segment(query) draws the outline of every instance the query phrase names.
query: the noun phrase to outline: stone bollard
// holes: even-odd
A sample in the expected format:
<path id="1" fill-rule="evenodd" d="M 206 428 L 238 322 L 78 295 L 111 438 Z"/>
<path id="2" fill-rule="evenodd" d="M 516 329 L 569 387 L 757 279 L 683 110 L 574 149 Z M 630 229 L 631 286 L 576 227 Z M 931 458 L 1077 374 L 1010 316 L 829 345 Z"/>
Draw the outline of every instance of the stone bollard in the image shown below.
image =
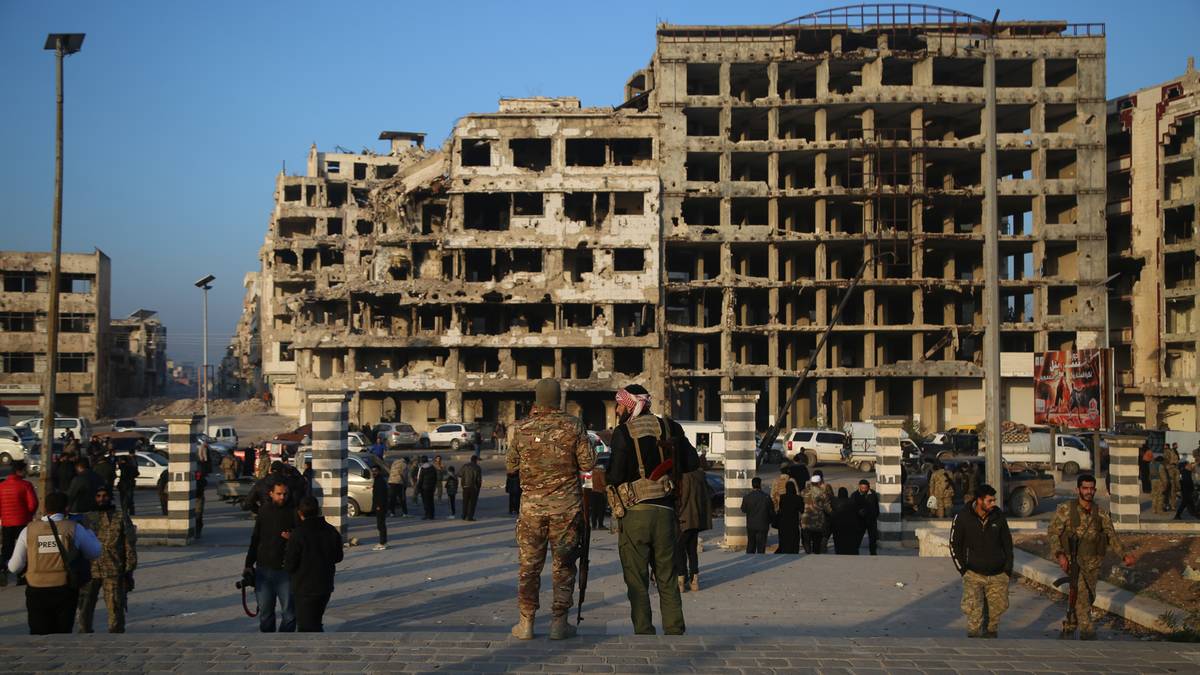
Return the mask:
<path id="1" fill-rule="evenodd" d="M 198 466 L 195 438 L 200 431 L 202 416 L 194 415 L 186 417 L 167 418 L 168 434 L 168 517 L 165 540 L 168 546 L 185 546 L 192 542 L 196 531 L 196 509 L 198 505 L 195 476 Z"/>
<path id="2" fill-rule="evenodd" d="M 312 443 L 313 492 L 321 506 L 321 511 L 327 522 L 339 530 L 345 541 L 348 525 L 347 504 L 348 403 L 350 395 L 344 392 L 318 392 L 308 394 L 308 400 L 311 405 Z"/>
<path id="3" fill-rule="evenodd" d="M 724 511 L 724 538 L 723 547 L 727 549 L 745 549 L 747 541 L 746 516 L 740 509 L 744 495 L 751 490 L 751 482 L 756 474 L 755 449 L 755 408 L 759 395 L 755 391 L 721 392 L 722 410 L 722 420 L 725 436 L 724 480 L 725 484 Z"/>
<path id="4" fill-rule="evenodd" d="M 1135 436 L 1117 436 L 1109 439 L 1109 468 L 1111 492 L 1110 497 L 1110 510 L 1115 529 L 1135 529 L 1139 526 L 1141 505 L 1141 489 L 1139 477 L 1139 454 L 1145 439 Z"/>
<path id="5" fill-rule="evenodd" d="M 902 427 L 907 418 L 900 416 L 885 416 L 874 419 L 878 430 L 876 452 L 876 490 L 879 496 L 880 513 L 878 522 L 880 547 L 899 547 L 902 537 L 902 497 L 901 467 L 902 451 L 900 442 Z"/>

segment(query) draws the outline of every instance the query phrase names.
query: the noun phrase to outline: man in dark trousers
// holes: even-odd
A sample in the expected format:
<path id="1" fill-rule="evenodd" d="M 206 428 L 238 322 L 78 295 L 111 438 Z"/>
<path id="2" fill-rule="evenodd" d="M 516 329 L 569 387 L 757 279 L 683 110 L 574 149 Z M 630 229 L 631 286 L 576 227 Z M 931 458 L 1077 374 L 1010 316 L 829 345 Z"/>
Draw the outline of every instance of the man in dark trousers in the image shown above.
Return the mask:
<path id="1" fill-rule="evenodd" d="M 1176 520 L 1180 520 L 1185 509 L 1195 518 L 1200 518 L 1200 513 L 1198 513 L 1195 502 L 1195 487 L 1193 478 L 1193 471 L 1196 465 L 1193 463 L 1187 463 L 1180 475 L 1180 500 L 1175 517 Z"/>
<path id="2" fill-rule="evenodd" d="M 771 499 L 761 488 L 761 478 L 756 476 L 752 480 L 752 490 L 743 497 L 741 511 L 746 514 L 747 543 L 745 553 L 750 554 L 760 554 L 765 553 L 766 542 L 771 522 L 774 516 L 774 511 Z"/>
<path id="3" fill-rule="evenodd" d="M 996 504 L 996 491 L 988 484 L 978 486 L 975 498 L 955 516 L 951 527 L 950 546 L 953 563 L 963 579 L 962 611 L 967 615 L 968 638 L 997 638 L 999 618 L 1009 607 L 1008 588 L 1012 576 L 1014 563 L 1012 539 L 1006 519 Z M 985 614 L 988 623 L 984 627 Z"/>
<path id="4" fill-rule="evenodd" d="M 388 488 L 387 479 L 383 474 L 378 465 L 373 465 L 371 469 L 372 483 L 372 509 L 376 519 L 376 524 L 379 535 L 379 541 L 373 550 L 382 551 L 387 549 L 387 508 Z"/>
<path id="5" fill-rule="evenodd" d="M 298 632 L 323 632 L 323 616 L 334 587 L 335 565 L 343 560 L 342 535 L 320 515 L 320 508 L 315 497 L 306 496 L 300 502 L 297 512 L 299 522 L 287 542 L 284 557 L 284 567 L 288 573 L 294 601 Z"/>
<path id="6" fill-rule="evenodd" d="M 134 496 L 136 485 L 136 479 L 139 474 L 136 451 L 131 448 L 127 454 L 119 459 L 120 473 L 118 483 L 120 494 L 120 502 L 122 511 L 129 517 L 134 516 Z"/>
<path id="7" fill-rule="evenodd" d="M 620 519 L 618 548 L 630 605 L 632 620 L 636 634 L 655 634 L 649 596 L 649 570 L 653 568 L 657 585 L 663 630 L 666 635 L 682 635 L 686 630 L 680 594 L 674 574 L 675 543 L 677 538 L 676 499 L 666 488 L 659 474 L 670 473 L 676 483 L 680 476 L 699 467 L 699 457 L 678 423 L 668 418 L 661 418 L 650 411 L 651 396 L 643 386 L 633 384 L 616 391 L 616 410 L 620 423 L 612 434 L 611 461 L 606 477 L 608 484 L 639 495 L 637 503 L 628 505 L 625 516 Z"/>
<path id="8" fill-rule="evenodd" d="M 877 544 L 879 536 L 878 530 L 879 502 L 877 493 L 872 489 L 868 480 L 862 478 L 859 482 L 857 491 L 853 494 L 852 499 L 859 518 L 862 523 L 868 537 L 870 555 L 877 555 Z"/>
<path id="9" fill-rule="evenodd" d="M 283 480 L 278 480 L 272 484 L 268 494 L 268 500 L 261 505 L 257 516 L 245 562 L 244 575 L 253 575 L 259 611 L 260 631 L 265 633 L 276 632 L 276 599 L 281 608 L 278 632 L 293 632 L 295 628 L 294 604 L 288 574 L 284 567 L 284 556 L 286 544 L 295 525 L 295 510 L 289 503 L 289 488 Z"/>
<path id="10" fill-rule="evenodd" d="M 508 496 L 509 515 L 514 516 L 519 515 L 521 494 L 519 471 L 506 474 L 505 490 Z"/>
<path id="11" fill-rule="evenodd" d="M 416 489 L 420 494 L 424 509 L 423 520 L 435 520 L 435 493 L 438 482 L 438 472 L 432 463 L 426 459 L 419 468 L 416 483 Z"/>
<path id="12" fill-rule="evenodd" d="M 482 473 L 479 463 L 479 455 L 472 455 L 468 463 L 462 466 L 459 477 L 463 493 L 463 520 L 474 521 L 479 495 L 482 485 Z"/>

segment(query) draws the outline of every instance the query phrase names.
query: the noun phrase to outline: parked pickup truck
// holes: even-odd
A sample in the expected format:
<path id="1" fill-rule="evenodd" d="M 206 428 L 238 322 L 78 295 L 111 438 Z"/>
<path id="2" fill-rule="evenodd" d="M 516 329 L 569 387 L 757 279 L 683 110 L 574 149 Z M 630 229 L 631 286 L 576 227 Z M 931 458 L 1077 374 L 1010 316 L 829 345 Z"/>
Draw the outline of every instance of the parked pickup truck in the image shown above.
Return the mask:
<path id="1" fill-rule="evenodd" d="M 1019 467 L 1005 463 L 1003 481 L 1004 497 L 1002 504 L 1009 515 L 1022 518 L 1029 517 L 1035 512 L 1042 501 L 1052 498 L 1055 494 L 1055 482 L 1053 477 L 1036 469 Z M 927 514 L 928 482 L 929 474 L 923 473 L 909 474 L 904 486 L 903 501 L 905 509 L 915 513 Z M 944 463 L 944 467 L 953 475 L 961 464 L 967 464 L 976 470 L 983 472 L 984 457 L 972 457 L 949 460 Z M 965 495 L 956 495 L 957 500 L 965 499 Z"/>
<path id="2" fill-rule="evenodd" d="M 1064 475 L 1071 476 L 1083 471 L 1091 471 L 1093 467 L 1092 453 L 1082 440 L 1076 436 L 1059 433 L 1050 428 L 1039 427 L 1030 429 L 1028 440 L 1023 442 L 1005 442 L 1002 446 L 1002 456 L 1005 461 L 1012 464 L 1021 464 L 1027 467 L 1041 469 L 1061 469 Z M 985 444 L 981 438 L 980 454 L 984 454 L 986 450 Z"/>

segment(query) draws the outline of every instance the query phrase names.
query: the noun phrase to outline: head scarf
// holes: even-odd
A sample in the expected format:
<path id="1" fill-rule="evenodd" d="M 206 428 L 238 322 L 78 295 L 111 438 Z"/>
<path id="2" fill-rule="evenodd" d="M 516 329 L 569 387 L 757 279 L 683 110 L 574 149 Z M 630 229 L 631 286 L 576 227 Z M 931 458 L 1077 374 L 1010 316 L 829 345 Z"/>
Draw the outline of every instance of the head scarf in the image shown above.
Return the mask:
<path id="1" fill-rule="evenodd" d="M 615 398 L 618 403 L 632 410 L 631 418 L 639 416 L 649 405 L 651 398 L 649 394 L 633 394 L 623 388 L 617 390 Z"/>

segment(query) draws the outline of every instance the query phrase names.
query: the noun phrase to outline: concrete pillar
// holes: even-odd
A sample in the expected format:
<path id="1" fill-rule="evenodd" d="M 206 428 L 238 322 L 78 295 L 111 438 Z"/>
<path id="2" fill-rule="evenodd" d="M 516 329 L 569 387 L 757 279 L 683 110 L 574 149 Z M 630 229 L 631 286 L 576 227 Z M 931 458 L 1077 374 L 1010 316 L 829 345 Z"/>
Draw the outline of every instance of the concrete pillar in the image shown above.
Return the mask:
<path id="1" fill-rule="evenodd" d="M 746 518 L 740 509 L 744 495 L 751 490 L 751 482 L 757 473 L 754 453 L 755 411 L 759 393 L 749 391 L 723 391 L 721 395 L 722 408 L 721 413 L 726 442 L 724 469 L 725 488 L 724 547 L 728 549 L 744 549 L 747 541 Z"/>
<path id="2" fill-rule="evenodd" d="M 1109 440 L 1110 463 L 1109 468 L 1111 494 L 1110 499 L 1110 509 L 1114 526 L 1120 529 L 1136 529 L 1140 520 L 1141 498 L 1138 460 L 1143 438 L 1134 436 L 1117 436 Z"/>
<path id="3" fill-rule="evenodd" d="M 873 418 L 878 430 L 876 473 L 876 490 L 879 496 L 880 510 L 878 525 L 881 546 L 899 547 L 902 536 L 902 498 L 901 465 L 902 454 L 900 442 L 902 426 L 906 418 L 902 416 L 885 416 Z"/>
<path id="4" fill-rule="evenodd" d="M 347 532 L 347 458 L 348 446 L 347 431 L 349 394 L 342 392 L 319 392 L 308 395 L 312 408 L 312 430 L 313 492 L 320 504 L 322 514 L 328 523 L 340 531 L 344 539 Z"/>
<path id="5" fill-rule="evenodd" d="M 198 467 L 195 439 L 196 434 L 200 433 L 202 416 L 201 415 L 164 419 L 168 427 L 168 517 L 166 539 L 167 545 L 184 546 L 190 543 L 195 535 L 197 499 L 195 474 Z"/>

